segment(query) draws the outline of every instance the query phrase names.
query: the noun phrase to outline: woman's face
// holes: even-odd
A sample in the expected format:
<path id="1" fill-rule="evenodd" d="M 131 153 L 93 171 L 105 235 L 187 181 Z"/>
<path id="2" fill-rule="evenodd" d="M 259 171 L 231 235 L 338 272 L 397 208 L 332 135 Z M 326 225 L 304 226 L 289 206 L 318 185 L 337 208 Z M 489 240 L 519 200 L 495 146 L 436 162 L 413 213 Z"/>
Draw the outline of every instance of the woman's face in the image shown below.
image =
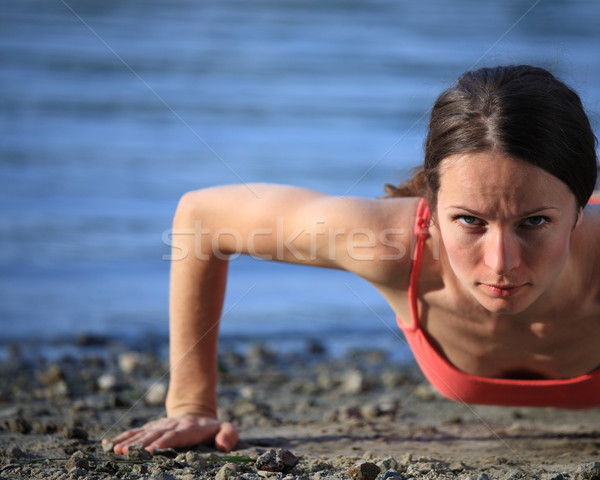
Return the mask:
<path id="1" fill-rule="evenodd" d="M 446 158 L 440 166 L 440 188 L 438 193 L 436 219 L 451 268 L 459 282 L 486 310 L 496 313 L 515 314 L 524 311 L 549 290 L 565 266 L 569 253 L 569 244 L 571 233 L 579 218 L 575 197 L 564 183 L 538 167 L 512 158 L 502 153 L 489 151 L 485 152 L 456 155 Z"/>

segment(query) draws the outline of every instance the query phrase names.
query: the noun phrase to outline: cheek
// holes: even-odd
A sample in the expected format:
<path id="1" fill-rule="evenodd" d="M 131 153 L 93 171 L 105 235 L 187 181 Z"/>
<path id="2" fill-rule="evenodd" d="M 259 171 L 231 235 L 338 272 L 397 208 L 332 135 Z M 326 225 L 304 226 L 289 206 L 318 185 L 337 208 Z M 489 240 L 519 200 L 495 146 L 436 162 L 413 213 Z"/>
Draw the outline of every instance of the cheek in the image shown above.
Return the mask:
<path id="1" fill-rule="evenodd" d="M 540 242 L 532 242 L 523 248 L 523 262 L 532 270 L 536 269 L 541 270 L 558 271 L 562 269 L 568 257 L 569 249 L 569 236 L 562 238 L 555 238 Z"/>
<path id="2" fill-rule="evenodd" d="M 467 270 L 472 271 L 479 262 L 481 257 L 480 253 L 480 249 L 477 245 L 460 235 L 453 235 L 446 232 L 442 236 L 444 246 L 450 265 L 455 272 L 463 272 Z"/>

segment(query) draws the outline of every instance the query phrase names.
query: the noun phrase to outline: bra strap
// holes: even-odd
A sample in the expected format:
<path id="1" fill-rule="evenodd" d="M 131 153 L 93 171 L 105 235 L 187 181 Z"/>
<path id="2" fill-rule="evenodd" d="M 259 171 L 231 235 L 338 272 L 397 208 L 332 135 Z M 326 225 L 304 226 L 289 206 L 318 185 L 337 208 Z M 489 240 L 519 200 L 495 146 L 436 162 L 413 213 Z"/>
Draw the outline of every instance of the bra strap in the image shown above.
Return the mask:
<path id="1" fill-rule="evenodd" d="M 414 229 L 414 233 L 416 237 L 416 245 L 412 257 L 412 262 L 409 283 L 408 292 L 411 314 L 411 323 L 410 327 L 403 327 L 408 330 L 415 330 L 419 328 L 419 316 L 417 298 L 419 277 L 423 254 L 424 244 L 429 235 L 429 226 L 431 214 L 425 199 L 421 199 L 417 207 Z"/>

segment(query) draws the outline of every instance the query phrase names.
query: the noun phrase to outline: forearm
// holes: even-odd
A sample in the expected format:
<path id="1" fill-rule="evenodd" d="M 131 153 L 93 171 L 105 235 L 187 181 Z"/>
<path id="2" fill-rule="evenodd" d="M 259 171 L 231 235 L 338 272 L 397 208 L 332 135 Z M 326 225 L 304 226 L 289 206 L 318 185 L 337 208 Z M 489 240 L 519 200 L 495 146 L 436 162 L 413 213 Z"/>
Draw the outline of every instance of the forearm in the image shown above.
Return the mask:
<path id="1" fill-rule="evenodd" d="M 171 262 L 170 297 L 170 381 L 166 407 L 169 416 L 188 414 L 203 416 L 216 417 L 217 350 L 219 322 L 222 309 L 227 273 L 227 260 L 217 258 L 212 251 L 198 251 L 197 236 L 190 233 L 197 223 L 199 212 L 193 205 L 180 204 L 173 225 L 173 233 L 186 232 L 181 238 L 177 248 L 184 248 L 185 255 L 181 255 Z"/>

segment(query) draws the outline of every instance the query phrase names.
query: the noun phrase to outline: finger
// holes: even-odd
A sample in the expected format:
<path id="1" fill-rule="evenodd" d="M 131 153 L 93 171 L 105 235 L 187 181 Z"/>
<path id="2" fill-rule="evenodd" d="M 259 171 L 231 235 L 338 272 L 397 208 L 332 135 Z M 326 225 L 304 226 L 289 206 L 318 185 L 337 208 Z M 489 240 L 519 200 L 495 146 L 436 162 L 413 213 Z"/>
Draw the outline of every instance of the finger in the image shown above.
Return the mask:
<path id="1" fill-rule="evenodd" d="M 239 440 L 239 435 L 238 431 L 234 425 L 228 422 L 222 423 L 219 431 L 215 437 L 215 444 L 217 448 L 221 451 L 228 452 L 235 448 Z"/>
<path id="2" fill-rule="evenodd" d="M 140 444 L 145 447 L 151 444 L 165 432 L 163 431 L 142 431 L 135 435 L 129 438 L 125 441 L 118 444 L 114 445 L 113 449 L 115 453 L 119 454 L 128 455 L 129 447 L 134 445 L 138 445 Z"/>

